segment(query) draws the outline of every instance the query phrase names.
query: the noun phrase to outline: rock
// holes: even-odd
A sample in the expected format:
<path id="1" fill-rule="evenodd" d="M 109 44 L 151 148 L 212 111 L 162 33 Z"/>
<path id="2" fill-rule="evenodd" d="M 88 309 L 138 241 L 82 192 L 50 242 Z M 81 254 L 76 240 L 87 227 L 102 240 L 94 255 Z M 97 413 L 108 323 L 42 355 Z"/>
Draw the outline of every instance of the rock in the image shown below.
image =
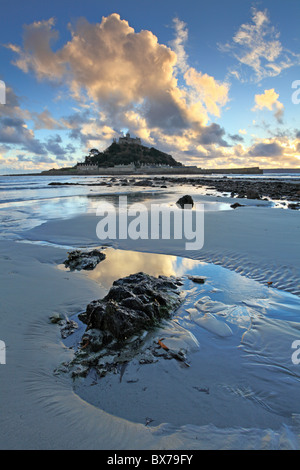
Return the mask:
<path id="1" fill-rule="evenodd" d="M 64 185 L 62 186 L 69 185 L 67 186 L 74 185 L 79 185 L 80 183 L 63 182 L 62 182 L 52 182 L 48 183 L 48 185 L 53 186 Z"/>
<path id="2" fill-rule="evenodd" d="M 146 180 L 135 181 L 137 182 L 133 183 L 134 186 L 153 186 L 153 182 L 150 180 L 148 180 L 144 179 Z"/>
<path id="3" fill-rule="evenodd" d="M 260 199 L 260 195 L 259 195 L 258 191 L 257 191 L 253 189 L 249 189 L 246 191 L 246 195 L 247 199 Z"/>
<path id="4" fill-rule="evenodd" d="M 86 311 L 78 315 L 78 319 L 86 325 L 86 329 L 81 338 L 80 344 L 71 361 L 63 364 L 63 368 L 56 370 L 70 373 L 72 378 L 85 377 L 92 367 L 100 378 L 109 373 L 119 373 L 135 357 L 141 365 L 156 362 L 154 351 L 147 342 L 153 328 L 160 326 L 162 320 L 169 319 L 174 311 L 180 306 L 182 299 L 180 292 L 178 278 L 161 276 L 157 278 L 140 272 L 115 281 L 111 289 L 104 298 L 90 302 L 86 307 Z M 63 325 L 67 329 L 63 332 L 68 334 L 68 328 L 72 329 L 76 326 L 71 322 Z M 177 359 L 184 360 L 183 356 L 178 351 Z M 176 356 L 170 356 L 169 359 Z"/>
<path id="5" fill-rule="evenodd" d="M 103 344 L 106 345 L 114 340 L 119 341 L 124 341 L 130 337 L 154 326 L 163 318 L 169 318 L 173 310 L 177 308 L 180 304 L 180 298 L 177 284 L 170 278 L 163 276 L 157 278 L 143 273 L 138 273 L 118 280 L 114 282 L 112 287 L 106 296 L 102 299 L 96 300 L 92 302 L 87 306 L 85 315 L 81 315 L 81 319 L 87 324 L 87 331 L 90 329 L 99 329 L 103 334 Z"/>
<path id="6" fill-rule="evenodd" d="M 300 208 L 300 204 L 298 203 L 299 204 L 295 203 L 290 203 L 289 205 L 288 203 L 288 208 L 294 210 L 299 210 Z"/>
<path id="7" fill-rule="evenodd" d="M 243 205 L 242 204 L 235 202 L 237 203 L 232 204 L 230 207 L 234 209 L 236 209 L 238 207 L 242 207 Z"/>
<path id="8" fill-rule="evenodd" d="M 153 362 L 157 362 L 157 361 L 152 353 L 150 349 L 148 349 L 142 353 L 139 357 L 139 363 L 142 364 L 152 364 Z"/>
<path id="9" fill-rule="evenodd" d="M 79 250 L 75 250 L 68 253 L 68 258 L 64 262 L 65 267 L 69 267 L 72 270 L 91 270 L 95 268 L 97 264 L 106 258 L 106 255 L 98 250 L 94 249 L 89 252 L 83 252 Z"/>
<path id="10" fill-rule="evenodd" d="M 190 206 L 186 208 L 192 208 L 194 204 L 194 202 L 191 196 L 190 195 L 186 195 L 184 196 L 183 196 L 178 200 L 176 204 L 180 206 L 183 209 L 187 207 L 185 206 Z"/>
<path id="11" fill-rule="evenodd" d="M 73 333 L 78 328 L 78 324 L 74 321 L 67 318 L 63 318 L 60 314 L 56 313 L 50 317 L 51 324 L 52 323 L 60 325 L 61 335 L 64 340 L 66 338 Z"/>
<path id="12" fill-rule="evenodd" d="M 65 320 L 63 320 L 59 323 L 61 328 L 61 335 L 63 339 L 67 338 L 69 335 L 73 334 L 76 329 L 78 328 L 78 324 L 75 321 L 67 319 Z"/>
<path id="13" fill-rule="evenodd" d="M 50 318 L 50 322 L 56 324 L 56 323 L 60 323 L 63 319 L 63 317 L 58 313 L 54 313 Z"/>

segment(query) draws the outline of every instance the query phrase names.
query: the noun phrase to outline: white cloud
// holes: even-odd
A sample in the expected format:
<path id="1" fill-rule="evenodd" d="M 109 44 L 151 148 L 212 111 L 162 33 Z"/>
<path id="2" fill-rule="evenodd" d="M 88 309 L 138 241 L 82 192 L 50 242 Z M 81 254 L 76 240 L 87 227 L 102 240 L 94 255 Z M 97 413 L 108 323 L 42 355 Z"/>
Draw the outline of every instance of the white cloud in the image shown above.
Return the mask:
<path id="1" fill-rule="evenodd" d="M 221 109 L 228 100 L 228 86 L 218 82 L 212 77 L 188 67 L 184 45 L 187 39 L 187 26 L 177 18 L 174 22 L 176 33 L 176 38 L 173 43 L 174 50 L 158 42 L 157 37 L 150 31 L 144 30 L 137 32 L 117 14 L 111 14 L 99 23 L 90 23 L 85 19 L 81 19 L 71 30 L 71 39 L 55 52 L 50 45 L 58 36 L 52 19 L 27 25 L 25 31 L 23 48 L 13 45 L 7 46 L 19 56 L 13 63 L 27 73 L 33 71 L 39 79 L 68 83 L 72 96 L 84 102 L 88 100 L 98 106 L 98 110 L 104 114 L 106 119 L 105 124 L 112 129 L 121 129 L 129 123 L 128 116 L 136 115 L 134 122 L 142 126 L 136 130 L 141 134 L 150 136 L 160 131 L 172 135 L 182 134 L 185 130 L 192 129 L 200 136 L 208 122 L 210 115 L 219 117 Z M 50 126 L 58 125 L 43 112 L 42 121 Z M 177 76 L 179 70 L 185 72 L 183 85 L 179 86 Z"/>
<path id="2" fill-rule="evenodd" d="M 274 89 L 264 90 L 264 93 L 255 95 L 255 105 L 252 109 L 252 111 L 261 110 L 265 108 L 269 110 L 274 111 L 274 115 L 278 122 L 282 124 L 282 120 L 284 111 L 284 105 L 278 100 L 279 96 Z"/>
<path id="3" fill-rule="evenodd" d="M 177 55 L 177 61 L 176 66 L 181 72 L 185 72 L 189 69 L 188 62 L 188 57 L 185 50 L 185 45 L 188 39 L 188 32 L 186 23 L 182 21 L 176 17 L 173 20 L 174 27 L 176 34 L 175 38 L 169 43 L 171 47 Z"/>
<path id="4" fill-rule="evenodd" d="M 228 98 L 229 86 L 223 83 L 219 83 L 211 76 L 198 72 L 193 68 L 189 68 L 184 76 L 187 84 L 197 92 L 197 101 L 202 102 L 205 107 L 210 114 L 220 117 L 220 109 L 228 102 Z"/>
<path id="5" fill-rule="evenodd" d="M 300 53 L 294 53 L 283 46 L 280 40 L 280 34 L 271 24 L 267 10 L 263 11 L 259 11 L 254 8 L 252 10 L 252 22 L 241 25 L 231 42 L 224 45 L 219 45 L 220 50 L 232 53 L 239 63 L 239 67 L 230 69 L 231 75 L 240 80 L 248 80 L 258 82 L 265 78 L 277 76 L 285 69 L 300 64 Z M 249 76 L 249 69 L 254 73 Z"/>
<path id="6" fill-rule="evenodd" d="M 293 166 L 299 144 L 284 143 L 278 139 L 256 141 L 248 149 L 243 143 L 242 135 L 248 134 L 245 129 L 240 129 L 238 134 L 228 135 L 234 145 L 227 144 L 225 130 L 218 124 L 211 121 L 212 117 L 218 118 L 229 100 L 229 85 L 202 71 L 189 66 L 185 47 L 188 37 L 187 25 L 176 17 L 174 24 L 176 35 L 169 47 L 159 43 L 157 37 L 150 31 L 137 32 L 117 14 L 112 14 L 98 23 L 90 23 L 83 18 L 71 30 L 71 38 L 58 48 L 53 48 L 53 41 L 58 38 L 53 19 L 33 23 L 25 28 L 23 47 L 12 45 L 8 46 L 17 57 L 14 64 L 26 73 L 34 73 L 39 80 L 48 80 L 67 85 L 70 94 L 77 99 L 81 109 L 75 109 L 73 114 L 56 120 L 47 109 L 33 113 L 21 109 L 17 97 L 8 91 L 8 104 L 2 117 L 4 142 L 19 140 L 21 147 L 18 152 L 20 158 L 14 157 L 13 165 L 27 165 L 30 170 L 34 168 L 34 159 L 29 163 L 30 151 L 40 150 L 38 165 L 58 166 L 56 159 L 48 157 L 56 154 L 68 158 L 70 149 L 55 134 L 41 143 L 36 137 L 38 129 L 67 130 L 70 138 L 77 139 L 83 149 L 105 146 L 123 128 L 142 138 L 146 145 L 156 146 L 171 154 L 180 161 L 204 167 L 257 166 L 261 162 L 266 166 L 277 164 L 285 158 L 285 164 Z M 253 70 L 255 79 L 261 79 L 266 73 L 277 74 L 282 70 L 285 51 L 280 44 L 279 36 L 271 26 L 265 12 L 255 12 L 253 18 L 253 25 L 243 25 L 235 35 L 234 44 L 238 49 L 237 55 L 248 49 L 248 55 L 238 55 L 240 64 Z M 283 109 L 275 92 L 266 89 L 261 95 L 256 95 L 255 102 L 256 110 L 269 109 L 276 113 L 279 120 Z M 29 119 L 35 124 L 32 130 L 25 126 Z M 236 78 L 242 78 L 241 70 L 235 70 Z M 270 48 L 267 56 L 266 43 Z M 254 50 L 257 44 L 261 46 L 258 50 Z M 1 166 L 4 159 L 2 151 Z"/>

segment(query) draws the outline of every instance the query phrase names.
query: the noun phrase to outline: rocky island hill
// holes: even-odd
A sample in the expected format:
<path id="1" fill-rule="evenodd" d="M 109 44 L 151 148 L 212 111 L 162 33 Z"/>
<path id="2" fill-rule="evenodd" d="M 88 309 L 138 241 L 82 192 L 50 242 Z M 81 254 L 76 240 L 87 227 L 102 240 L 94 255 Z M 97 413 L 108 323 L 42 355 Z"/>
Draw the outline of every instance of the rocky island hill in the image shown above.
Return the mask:
<path id="1" fill-rule="evenodd" d="M 104 152 L 100 152 L 96 149 L 91 149 L 89 155 L 85 157 L 84 163 L 77 164 L 77 168 L 95 165 L 101 168 L 115 168 L 133 166 L 136 168 L 140 168 L 144 166 L 177 167 L 182 167 L 182 164 L 176 161 L 172 156 L 165 153 L 152 147 L 151 148 L 135 143 L 122 143 L 113 142 Z"/>
<path id="2" fill-rule="evenodd" d="M 57 169 L 52 169 L 41 173 L 44 175 L 66 175 L 70 174 L 85 175 L 92 174 L 99 175 L 138 174 L 200 174 L 223 173 L 233 173 L 260 174 L 264 172 L 257 167 L 253 168 L 224 169 L 208 170 L 199 168 L 195 166 L 186 166 L 175 160 L 172 156 L 153 147 L 150 148 L 142 145 L 140 138 L 132 138 L 128 132 L 125 137 L 120 137 L 118 140 L 114 139 L 111 145 L 102 152 L 95 148 L 91 149 L 83 162 L 79 162 L 73 167 Z"/>

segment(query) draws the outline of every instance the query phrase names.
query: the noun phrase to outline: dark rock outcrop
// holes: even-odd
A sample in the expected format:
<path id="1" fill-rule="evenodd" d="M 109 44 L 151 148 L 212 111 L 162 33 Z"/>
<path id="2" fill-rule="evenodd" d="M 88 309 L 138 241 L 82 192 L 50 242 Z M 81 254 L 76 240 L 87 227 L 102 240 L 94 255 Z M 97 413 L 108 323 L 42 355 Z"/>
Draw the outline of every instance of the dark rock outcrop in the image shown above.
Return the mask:
<path id="1" fill-rule="evenodd" d="M 80 320 L 87 325 L 86 334 L 90 330 L 99 330 L 102 334 L 102 347 L 114 341 L 123 342 L 130 337 L 150 328 L 157 325 L 161 319 L 170 317 L 171 313 L 180 305 L 180 296 L 176 279 L 159 276 L 158 278 L 142 273 L 137 273 L 118 280 L 114 282 L 112 287 L 106 296 L 102 299 L 92 301 L 87 307 L 85 313 L 80 316 Z"/>
<path id="2" fill-rule="evenodd" d="M 194 203 L 193 199 L 190 195 L 186 195 L 184 196 L 183 196 L 178 200 L 176 204 L 182 208 L 183 209 L 186 207 L 184 206 L 189 206 L 193 207 Z"/>
<path id="3" fill-rule="evenodd" d="M 134 183 L 132 184 L 135 186 L 153 186 L 153 182 L 152 181 L 147 179 L 148 180 L 142 180 L 144 179 L 137 181 Z"/>
<path id="4" fill-rule="evenodd" d="M 138 360 L 139 364 L 152 364 L 161 359 L 176 359 L 187 367 L 186 356 L 187 351 L 185 348 L 173 349 L 165 345 L 161 339 L 155 339 L 156 327 L 158 332 L 172 319 L 172 315 L 183 302 L 184 294 L 180 288 L 183 284 L 180 278 L 161 276 L 156 277 L 140 272 L 115 281 L 105 297 L 88 304 L 85 311 L 77 315 L 80 330 L 85 327 L 78 344 L 78 335 L 73 346 L 75 350 L 74 356 L 70 362 L 64 362 L 54 370 L 55 375 L 62 373 L 69 373 L 73 379 L 80 377 L 87 377 L 90 371 L 94 370 L 99 378 L 103 377 L 109 373 L 120 374 L 120 382 L 126 366 L 134 359 Z M 62 326 L 62 337 L 64 338 L 77 327 L 74 322 L 61 322 L 61 316 L 54 315 L 51 321 Z"/>
<path id="5" fill-rule="evenodd" d="M 260 196 L 258 191 L 254 189 L 248 189 L 246 193 L 247 200 L 248 199 L 260 199 Z"/>

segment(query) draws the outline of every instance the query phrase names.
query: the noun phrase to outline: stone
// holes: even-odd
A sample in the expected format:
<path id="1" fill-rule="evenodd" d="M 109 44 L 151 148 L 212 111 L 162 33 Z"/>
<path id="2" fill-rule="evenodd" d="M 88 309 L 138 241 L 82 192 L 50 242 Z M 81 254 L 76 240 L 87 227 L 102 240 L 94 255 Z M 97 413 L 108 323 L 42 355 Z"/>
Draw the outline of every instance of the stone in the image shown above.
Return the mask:
<path id="1" fill-rule="evenodd" d="M 153 186 L 153 182 L 151 180 L 147 179 L 143 180 L 136 181 L 135 183 L 132 184 L 135 186 Z"/>
<path id="2" fill-rule="evenodd" d="M 194 204 L 194 202 L 191 196 L 190 195 L 186 195 L 184 196 L 183 196 L 178 200 L 176 204 L 180 206 L 183 209 L 187 207 L 185 206 L 191 206 L 187 208 L 192 208 Z"/>
<path id="3" fill-rule="evenodd" d="M 50 322 L 56 324 L 56 323 L 60 323 L 63 319 L 63 317 L 58 313 L 54 313 L 50 318 Z"/>
<path id="4" fill-rule="evenodd" d="M 91 270 L 95 268 L 97 264 L 106 258 L 106 255 L 98 250 L 94 249 L 89 252 L 83 252 L 80 250 L 75 250 L 68 253 L 68 258 L 64 261 L 64 265 L 72 270 Z"/>
<path id="5" fill-rule="evenodd" d="M 246 195 L 247 199 L 260 199 L 260 195 L 259 195 L 258 191 L 257 191 L 253 189 L 249 189 L 246 191 Z"/>
<path id="6" fill-rule="evenodd" d="M 159 356 L 156 352 L 157 343 L 149 344 L 156 327 L 163 327 L 165 321 L 171 320 L 173 312 L 182 304 L 184 296 L 180 288 L 182 282 L 180 278 L 163 276 L 154 277 L 144 273 L 140 272 L 115 281 L 105 297 L 93 301 L 88 304 L 85 311 L 78 314 L 78 318 L 86 327 L 71 362 L 63 364 L 63 368 L 57 369 L 57 373 L 68 372 L 74 380 L 79 377 L 86 377 L 92 368 L 100 378 L 109 373 L 120 373 L 120 381 L 122 377 L 122 371 L 132 359 L 138 360 L 141 365 L 156 363 Z M 185 354 L 181 351 L 162 350 L 162 358 L 167 359 L 175 359 L 185 362 Z M 69 323 L 67 326 L 73 329 L 76 325 Z"/>
<path id="7" fill-rule="evenodd" d="M 122 342 L 132 336 L 157 325 L 161 319 L 170 317 L 171 313 L 179 306 L 181 302 L 177 283 L 173 279 L 162 276 L 157 278 L 143 273 L 137 273 L 115 281 L 108 293 L 103 299 L 95 300 L 88 304 L 85 314 L 81 316 L 81 320 L 87 324 L 87 331 L 90 329 L 99 329 L 103 334 L 103 344 L 107 344 L 114 340 Z"/>

